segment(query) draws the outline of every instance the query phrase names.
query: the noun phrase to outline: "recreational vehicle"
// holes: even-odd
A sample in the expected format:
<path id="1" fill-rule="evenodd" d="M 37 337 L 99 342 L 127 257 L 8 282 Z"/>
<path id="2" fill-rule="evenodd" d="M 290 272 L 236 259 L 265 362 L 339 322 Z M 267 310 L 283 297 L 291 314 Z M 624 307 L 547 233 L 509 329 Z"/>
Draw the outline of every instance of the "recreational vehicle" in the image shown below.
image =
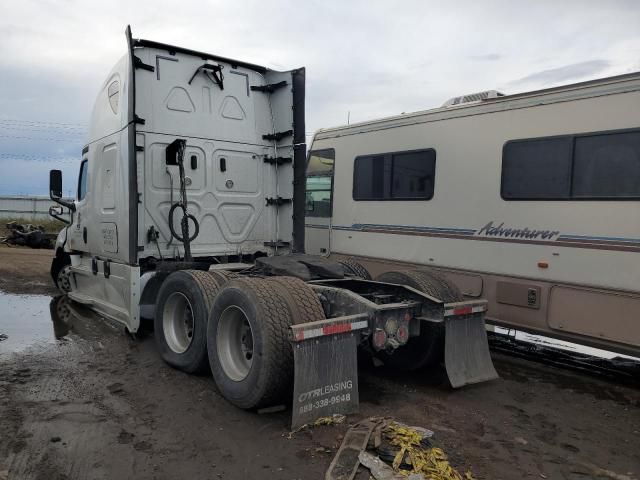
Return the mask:
<path id="1" fill-rule="evenodd" d="M 390 270 L 432 266 L 456 283 L 467 298 L 486 298 L 489 302 L 487 322 L 633 355 L 640 356 L 640 111 L 640 72 L 515 95 L 506 95 L 493 91 L 453 98 L 440 108 L 318 131 L 313 138 L 308 159 L 306 207 L 306 251 L 335 258 L 354 257 L 376 278 Z"/>

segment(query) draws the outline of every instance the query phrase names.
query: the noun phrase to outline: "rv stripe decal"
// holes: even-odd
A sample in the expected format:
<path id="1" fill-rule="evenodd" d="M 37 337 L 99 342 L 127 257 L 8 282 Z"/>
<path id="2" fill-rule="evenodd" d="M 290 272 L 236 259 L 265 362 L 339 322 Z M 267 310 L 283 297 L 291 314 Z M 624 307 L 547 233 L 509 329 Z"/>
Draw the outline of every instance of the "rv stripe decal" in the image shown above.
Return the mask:
<path id="1" fill-rule="evenodd" d="M 376 233 L 396 235 L 415 236 L 471 240 L 487 242 L 495 242 L 527 244 L 614 251 L 640 252 L 640 238 L 593 236 L 562 234 L 554 240 L 543 240 L 516 238 L 494 237 L 475 235 L 477 230 L 461 228 L 396 225 L 362 224 L 354 224 L 350 226 L 343 226 L 337 225 L 331 226 L 332 230 L 368 233 Z M 316 228 L 329 229 L 328 225 L 320 225 L 308 224 L 308 228 Z"/>
<path id="2" fill-rule="evenodd" d="M 305 224 L 306 229 L 307 228 L 324 229 L 329 229 L 329 227 L 328 225 L 310 224 Z"/>

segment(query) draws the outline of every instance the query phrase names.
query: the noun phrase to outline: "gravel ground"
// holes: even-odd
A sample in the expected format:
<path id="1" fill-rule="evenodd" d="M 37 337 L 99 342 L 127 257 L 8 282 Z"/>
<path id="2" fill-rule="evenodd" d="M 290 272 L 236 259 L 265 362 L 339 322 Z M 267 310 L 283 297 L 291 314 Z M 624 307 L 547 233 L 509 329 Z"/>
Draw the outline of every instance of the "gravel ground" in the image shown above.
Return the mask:
<path id="1" fill-rule="evenodd" d="M 51 252 L 0 247 L 0 289 L 8 293 L 0 294 L 0 334 L 15 327 L 15 321 L 29 327 L 33 340 L 17 348 L 11 347 L 12 337 L 0 343 L 0 479 L 105 479 L 116 478 L 163 479 L 187 478 L 200 479 L 305 479 L 322 478 L 347 426 L 322 427 L 288 436 L 289 412 L 261 415 L 232 407 L 219 395 L 210 376 L 189 376 L 164 365 L 156 352 L 152 331 L 135 340 L 125 335 L 121 327 L 90 316 L 63 325 L 52 324 L 47 305 L 54 290 L 47 275 Z M 453 464 L 461 470 L 470 469 L 477 479 L 520 479 L 525 478 L 578 479 L 598 478 L 624 480 L 640 478 L 640 390 L 500 354 L 493 354 L 500 380 L 453 391 L 444 384 L 442 371 L 419 375 L 403 375 L 364 364 L 360 370 L 361 414 L 349 418 L 350 423 L 367 416 L 391 416 L 403 422 L 432 429 Z M 58 335 L 67 334 L 57 341 L 53 338 L 54 327 Z"/>

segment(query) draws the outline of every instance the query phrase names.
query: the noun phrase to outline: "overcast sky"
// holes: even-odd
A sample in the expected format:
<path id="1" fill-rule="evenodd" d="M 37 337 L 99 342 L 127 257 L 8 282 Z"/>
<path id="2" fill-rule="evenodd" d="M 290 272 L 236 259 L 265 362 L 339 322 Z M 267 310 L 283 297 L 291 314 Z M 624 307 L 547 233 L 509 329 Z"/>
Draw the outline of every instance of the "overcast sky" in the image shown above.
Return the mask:
<path id="1" fill-rule="evenodd" d="M 2 0 L 0 16 L 0 194 L 46 194 L 49 168 L 63 168 L 66 192 L 73 190 L 87 123 L 97 90 L 114 63 L 126 52 L 125 26 L 131 24 L 135 38 L 146 38 L 282 69 L 307 66 L 307 131 L 346 123 L 348 111 L 352 122 L 439 106 L 449 97 L 490 89 L 512 93 L 640 70 L 640 0 L 439 1 L 335 1 L 237 0 L 215 1 L 115 0 L 98 2 L 74 0 Z"/>

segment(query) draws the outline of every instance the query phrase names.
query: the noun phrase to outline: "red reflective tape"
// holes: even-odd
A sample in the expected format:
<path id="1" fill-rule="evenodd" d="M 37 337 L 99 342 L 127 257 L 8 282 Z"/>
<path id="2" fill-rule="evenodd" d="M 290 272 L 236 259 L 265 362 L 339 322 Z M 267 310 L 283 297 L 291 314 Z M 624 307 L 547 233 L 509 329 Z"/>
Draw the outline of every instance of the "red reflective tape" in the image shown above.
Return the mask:
<path id="1" fill-rule="evenodd" d="M 304 330 L 302 330 L 297 332 L 296 331 L 295 337 L 297 341 L 305 340 L 304 339 Z"/>
<path id="2" fill-rule="evenodd" d="M 457 308 L 453 310 L 453 315 L 463 315 L 472 313 L 472 307 L 470 306 L 466 306 L 468 307 L 463 307 Z"/>
<path id="3" fill-rule="evenodd" d="M 322 331 L 323 335 L 327 335 L 348 332 L 352 330 L 351 322 L 346 324 L 343 324 L 331 325 L 323 327 Z"/>

